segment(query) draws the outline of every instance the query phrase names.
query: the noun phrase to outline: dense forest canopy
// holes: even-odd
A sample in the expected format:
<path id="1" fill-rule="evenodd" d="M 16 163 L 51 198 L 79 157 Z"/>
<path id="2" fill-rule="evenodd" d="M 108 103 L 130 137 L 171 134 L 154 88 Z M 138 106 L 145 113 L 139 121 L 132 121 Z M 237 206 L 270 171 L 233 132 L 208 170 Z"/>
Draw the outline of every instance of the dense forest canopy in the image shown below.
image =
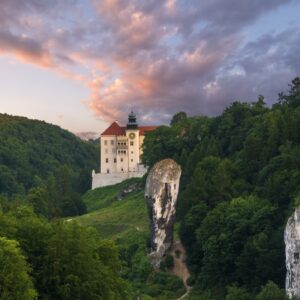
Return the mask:
<path id="1" fill-rule="evenodd" d="M 37 120 L 32 120 L 22 117 L 11 116 L 6 114 L 0 114 L 0 197 L 18 199 L 17 195 L 21 195 L 23 200 L 27 196 L 27 202 L 30 202 L 35 208 L 36 212 L 49 218 L 54 217 L 68 215 L 76 215 L 84 212 L 85 210 L 80 200 L 81 194 L 90 189 L 91 179 L 91 171 L 98 168 L 99 154 L 97 145 L 89 142 L 85 142 L 81 140 L 73 134 L 56 126 Z"/>
<path id="2" fill-rule="evenodd" d="M 77 137 L 71 133 L 57 126 L 48 124 L 44 122 L 36 120 L 32 120 L 22 117 L 11 116 L 6 114 L 0 114 L 0 170 L 0 192 L 10 194 L 26 191 L 35 185 L 38 178 L 42 180 L 46 180 L 50 174 L 56 174 L 61 167 L 65 165 L 74 173 L 79 173 L 83 169 L 90 169 L 98 167 L 97 163 L 99 159 L 97 149 L 90 143 L 83 142 Z"/>
<path id="3" fill-rule="evenodd" d="M 193 274 L 189 281 L 195 288 L 207 292 L 203 299 L 221 299 L 225 297 L 228 290 L 228 299 L 253 299 L 255 294 L 259 293 L 261 286 L 266 285 L 266 291 L 275 286 L 284 287 L 285 275 L 285 264 L 283 232 L 287 220 L 296 205 L 300 204 L 300 78 L 295 78 L 290 85 L 290 91 L 286 94 L 280 92 L 278 102 L 271 107 L 267 107 L 261 95 L 255 103 L 233 102 L 220 116 L 214 117 L 199 116 L 189 117 L 183 112 L 176 114 L 171 121 L 171 126 L 162 126 L 153 132 L 147 134 L 144 145 L 143 161 L 151 166 L 158 160 L 171 157 L 181 164 L 183 171 L 177 211 L 177 216 L 180 221 L 180 236 L 188 252 L 188 265 Z M 244 297 L 232 296 L 236 293 L 244 293 Z"/>

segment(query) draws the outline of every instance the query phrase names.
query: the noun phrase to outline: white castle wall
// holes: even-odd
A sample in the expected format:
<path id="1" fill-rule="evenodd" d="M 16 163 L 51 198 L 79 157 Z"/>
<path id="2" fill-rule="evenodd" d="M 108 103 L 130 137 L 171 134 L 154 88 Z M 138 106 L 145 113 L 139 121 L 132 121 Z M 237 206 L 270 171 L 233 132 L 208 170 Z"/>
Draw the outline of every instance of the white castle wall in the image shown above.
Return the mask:
<path id="1" fill-rule="evenodd" d="M 96 188 L 101 187 L 112 185 L 119 183 L 127 179 L 132 178 L 140 178 L 144 176 L 146 174 L 147 170 L 144 166 L 140 165 L 139 166 L 139 170 L 135 172 L 117 173 L 108 173 L 110 174 L 104 173 L 95 173 L 93 170 L 92 177 L 92 190 Z"/>

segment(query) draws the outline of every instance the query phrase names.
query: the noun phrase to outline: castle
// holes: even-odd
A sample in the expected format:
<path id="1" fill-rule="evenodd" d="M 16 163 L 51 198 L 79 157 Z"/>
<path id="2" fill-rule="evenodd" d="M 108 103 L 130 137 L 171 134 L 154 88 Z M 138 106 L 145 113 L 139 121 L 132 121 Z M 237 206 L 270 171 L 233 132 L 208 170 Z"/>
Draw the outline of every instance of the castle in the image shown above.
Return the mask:
<path id="1" fill-rule="evenodd" d="M 99 187 L 115 184 L 121 182 L 126 179 L 134 177 L 141 177 L 145 174 L 147 170 L 144 165 L 141 164 L 142 147 L 146 132 L 149 132 L 158 127 L 154 126 L 138 126 L 136 119 L 136 115 L 132 112 L 128 115 L 128 122 L 126 127 L 122 127 L 115 121 L 100 135 L 100 173 L 95 173 L 93 170 L 92 179 L 92 189 Z"/>

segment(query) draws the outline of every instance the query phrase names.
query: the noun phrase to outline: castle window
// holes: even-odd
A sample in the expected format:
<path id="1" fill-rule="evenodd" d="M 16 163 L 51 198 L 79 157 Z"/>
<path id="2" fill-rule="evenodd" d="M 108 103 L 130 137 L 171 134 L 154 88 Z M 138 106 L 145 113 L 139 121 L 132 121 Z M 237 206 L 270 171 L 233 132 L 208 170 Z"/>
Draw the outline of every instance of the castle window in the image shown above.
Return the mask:
<path id="1" fill-rule="evenodd" d="M 133 146 L 134 144 L 133 140 L 132 142 L 131 140 L 130 145 Z"/>
<path id="2" fill-rule="evenodd" d="M 105 160 L 107 164 L 109 161 L 109 159 L 107 158 Z"/>
<path id="3" fill-rule="evenodd" d="M 131 162 L 133 162 L 133 159 L 131 159 Z"/>
<path id="4" fill-rule="evenodd" d="M 114 140 L 111 140 L 111 145 L 114 145 Z"/>
<path id="5" fill-rule="evenodd" d="M 123 168 L 121 168 L 121 171 L 124 172 Z"/>
<path id="6" fill-rule="evenodd" d="M 133 151 L 131 151 L 131 154 L 133 154 Z"/>
<path id="7" fill-rule="evenodd" d="M 107 145 L 107 140 L 105 140 L 104 143 L 104 145 Z"/>
<path id="8" fill-rule="evenodd" d="M 176 184 L 174 184 L 174 189 L 176 189 Z"/>
<path id="9" fill-rule="evenodd" d="M 115 159 L 114 157 L 114 163 L 118 162 L 117 161 L 116 157 Z"/>
<path id="10" fill-rule="evenodd" d="M 107 169 L 107 173 L 110 173 L 110 171 L 111 170 Z"/>
<path id="11" fill-rule="evenodd" d="M 123 158 L 121 158 L 120 161 L 123 162 Z"/>
<path id="12" fill-rule="evenodd" d="M 295 252 L 294 255 L 294 259 L 297 260 L 299 259 L 299 252 Z"/>

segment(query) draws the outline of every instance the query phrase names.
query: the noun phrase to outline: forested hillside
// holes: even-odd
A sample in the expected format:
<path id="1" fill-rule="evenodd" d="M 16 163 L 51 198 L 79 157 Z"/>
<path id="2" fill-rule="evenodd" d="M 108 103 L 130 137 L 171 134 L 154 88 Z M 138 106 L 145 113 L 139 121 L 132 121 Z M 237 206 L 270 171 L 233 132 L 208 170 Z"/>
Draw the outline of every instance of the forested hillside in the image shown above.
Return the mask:
<path id="1" fill-rule="evenodd" d="M 2 195 L 2 207 L 9 203 L 26 200 L 34 206 L 37 213 L 42 214 L 49 218 L 64 215 L 72 215 L 84 212 L 85 210 L 80 199 L 80 195 L 90 188 L 91 170 L 98 168 L 99 154 L 97 146 L 91 143 L 85 142 L 80 139 L 71 133 L 56 126 L 37 120 L 32 120 L 22 117 L 11 116 L 6 114 L 0 114 L 0 198 Z"/>
<path id="2" fill-rule="evenodd" d="M 170 127 L 163 126 L 148 134 L 145 140 L 143 160 L 150 166 L 160 159 L 171 157 L 181 164 L 183 172 L 176 218 L 180 221 L 180 237 L 188 252 L 188 264 L 192 275 L 190 282 L 198 292 L 198 299 L 225 299 L 244 299 L 285 299 L 284 293 L 278 289 L 284 287 L 285 273 L 285 262 L 283 234 L 285 224 L 294 207 L 300 203 L 300 81 L 297 77 L 292 83 L 288 94 L 279 94 L 278 102 L 271 108 L 267 107 L 261 95 L 255 103 L 233 102 L 220 116 L 214 117 L 198 116 L 188 118 L 184 112 L 176 114 L 173 118 Z M 275 293 L 279 298 L 262 298 L 262 293 Z M 261 286 L 266 287 L 260 292 Z"/>
<path id="3" fill-rule="evenodd" d="M 80 226 L 60 217 L 79 215 L 86 212 L 85 204 L 82 200 L 82 195 L 90 188 L 91 170 L 98 168 L 99 150 L 95 144 L 82 141 L 70 132 L 44 122 L 6 115 L 0 115 L 0 277 L 0 299 L 6 299 L 27 300 L 32 299 L 73 299 L 129 299 L 129 292 L 128 285 L 120 275 L 122 264 L 119 258 L 119 251 L 112 241 L 104 241 L 95 230 L 84 226 Z"/>

